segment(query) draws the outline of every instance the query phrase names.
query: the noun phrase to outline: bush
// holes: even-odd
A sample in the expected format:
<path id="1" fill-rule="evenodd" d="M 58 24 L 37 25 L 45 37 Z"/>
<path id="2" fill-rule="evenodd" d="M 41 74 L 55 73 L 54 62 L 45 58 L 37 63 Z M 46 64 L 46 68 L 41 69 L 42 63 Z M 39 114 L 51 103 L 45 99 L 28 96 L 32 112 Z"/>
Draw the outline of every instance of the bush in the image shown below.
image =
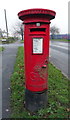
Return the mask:
<path id="1" fill-rule="evenodd" d="M 15 40 L 15 38 L 13 37 L 9 37 L 6 39 L 6 43 L 13 43 Z"/>
<path id="2" fill-rule="evenodd" d="M 6 44 L 11 43 L 12 43 L 16 41 L 17 40 L 19 39 L 16 37 L 9 37 L 5 39 L 7 40 L 6 41 L 2 41 L 2 43 L 8 43 Z"/>

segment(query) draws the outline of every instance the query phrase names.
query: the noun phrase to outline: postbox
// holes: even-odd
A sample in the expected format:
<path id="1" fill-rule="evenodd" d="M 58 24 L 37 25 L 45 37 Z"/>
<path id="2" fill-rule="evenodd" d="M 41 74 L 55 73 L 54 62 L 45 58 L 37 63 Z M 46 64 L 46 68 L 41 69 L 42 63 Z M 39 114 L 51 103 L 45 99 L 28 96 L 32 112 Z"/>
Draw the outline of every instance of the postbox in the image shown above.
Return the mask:
<path id="1" fill-rule="evenodd" d="M 24 50 L 25 66 L 25 84 L 26 90 L 25 94 L 26 102 L 26 108 L 31 111 L 35 111 L 41 108 L 46 106 L 47 102 L 47 98 L 48 82 L 48 68 L 49 52 L 49 44 L 50 20 L 55 18 L 55 14 L 56 14 L 54 11 L 46 9 L 27 9 L 29 10 L 24 10 L 19 12 L 18 15 L 20 20 L 21 19 L 23 21 L 24 27 Z"/>

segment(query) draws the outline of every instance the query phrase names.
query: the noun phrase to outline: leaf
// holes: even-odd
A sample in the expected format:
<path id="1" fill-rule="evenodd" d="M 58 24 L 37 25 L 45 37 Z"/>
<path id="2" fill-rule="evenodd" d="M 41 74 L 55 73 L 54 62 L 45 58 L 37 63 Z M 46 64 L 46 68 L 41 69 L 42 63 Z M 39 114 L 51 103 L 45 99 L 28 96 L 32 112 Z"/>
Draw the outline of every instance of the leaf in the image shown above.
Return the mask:
<path id="1" fill-rule="evenodd" d="M 65 109 L 69 112 L 70 112 L 70 108 Z"/>

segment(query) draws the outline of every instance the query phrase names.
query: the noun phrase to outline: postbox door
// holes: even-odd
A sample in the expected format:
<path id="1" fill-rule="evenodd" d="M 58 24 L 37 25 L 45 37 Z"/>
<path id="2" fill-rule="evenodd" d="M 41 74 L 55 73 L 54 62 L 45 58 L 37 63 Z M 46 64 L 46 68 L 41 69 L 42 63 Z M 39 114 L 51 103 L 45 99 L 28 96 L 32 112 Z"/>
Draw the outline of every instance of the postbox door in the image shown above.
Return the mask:
<path id="1" fill-rule="evenodd" d="M 30 34 L 26 36 L 26 39 L 29 41 L 25 41 L 25 50 L 26 48 L 25 55 L 25 61 L 26 59 L 25 67 L 26 71 L 25 69 L 26 73 L 26 88 L 32 91 L 38 92 L 39 91 L 44 91 L 42 90 L 48 89 L 47 78 L 48 80 L 48 64 L 49 48 L 49 42 L 48 29 L 49 29 L 47 26 L 47 32 L 44 33 L 46 34 L 42 34 L 41 32 L 34 34 Z"/>
<path id="2" fill-rule="evenodd" d="M 31 55 L 29 58 L 29 62 L 30 61 L 28 66 L 27 67 L 29 66 L 28 74 L 27 79 L 28 77 L 27 82 L 27 86 L 29 90 L 34 91 L 41 91 L 47 89 L 48 85 L 47 83 L 48 69 L 48 50 L 45 54 L 45 48 L 44 47 L 45 41 L 43 40 L 45 40 L 43 36 L 39 37 L 37 36 L 33 36 L 35 37 L 31 37 L 31 41 L 32 45 L 31 48 L 32 46 Z M 47 49 L 47 46 L 46 47 Z"/>

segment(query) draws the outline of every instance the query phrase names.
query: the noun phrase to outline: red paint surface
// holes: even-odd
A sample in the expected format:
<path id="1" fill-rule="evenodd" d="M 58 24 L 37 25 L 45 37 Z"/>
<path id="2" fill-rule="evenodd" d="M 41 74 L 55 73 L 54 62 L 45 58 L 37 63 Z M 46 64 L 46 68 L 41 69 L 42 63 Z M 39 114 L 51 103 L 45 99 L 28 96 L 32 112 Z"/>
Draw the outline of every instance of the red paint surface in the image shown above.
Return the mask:
<path id="1" fill-rule="evenodd" d="M 24 21 L 25 25 L 24 23 L 24 45 L 25 67 L 25 75 L 26 83 L 26 87 L 28 90 L 37 92 L 42 91 L 48 89 L 48 65 L 49 49 L 49 33 L 50 29 L 48 28 L 50 28 L 49 23 L 50 23 L 50 19 L 53 19 L 55 16 L 55 12 L 50 10 L 40 9 L 30 9 L 28 10 L 22 11 L 19 13 L 18 14 L 19 18 Z M 33 38 L 43 38 L 43 53 L 41 54 L 33 54 Z M 39 28 L 45 28 L 45 31 L 40 31 L 38 30 L 39 31 L 34 30 L 36 31 L 30 31 L 30 29 L 34 28 L 32 29 Z M 38 27 L 37 25 L 36 27 L 36 23 L 37 23 L 39 22 L 42 24 Z"/>

